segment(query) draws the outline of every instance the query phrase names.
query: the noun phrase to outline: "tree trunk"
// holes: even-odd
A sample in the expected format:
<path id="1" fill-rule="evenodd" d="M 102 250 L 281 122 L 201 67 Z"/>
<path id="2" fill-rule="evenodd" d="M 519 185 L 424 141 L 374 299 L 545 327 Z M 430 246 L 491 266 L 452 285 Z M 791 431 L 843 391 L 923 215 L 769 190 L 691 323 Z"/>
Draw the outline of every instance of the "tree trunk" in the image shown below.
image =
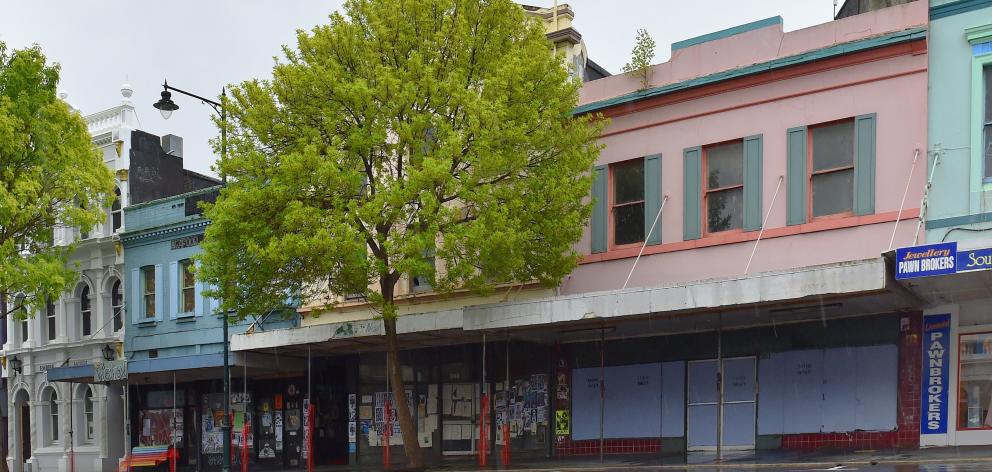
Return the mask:
<path id="1" fill-rule="evenodd" d="M 385 309 L 383 320 L 385 330 L 387 346 L 387 359 L 388 371 L 397 415 L 400 425 L 404 446 L 404 451 L 408 460 L 409 468 L 415 470 L 423 470 L 424 466 L 420 447 L 410 408 L 407 400 L 400 362 L 396 326 L 396 312 L 391 309 Z M 394 282 L 390 276 L 381 282 L 381 288 L 385 307 L 392 307 Z"/>

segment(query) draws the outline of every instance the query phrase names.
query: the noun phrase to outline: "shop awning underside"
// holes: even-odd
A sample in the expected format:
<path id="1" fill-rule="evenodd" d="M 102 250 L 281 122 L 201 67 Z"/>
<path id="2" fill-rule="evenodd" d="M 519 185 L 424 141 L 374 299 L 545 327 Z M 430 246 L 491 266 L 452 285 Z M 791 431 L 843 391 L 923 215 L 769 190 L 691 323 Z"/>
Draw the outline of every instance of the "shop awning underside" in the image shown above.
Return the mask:
<path id="1" fill-rule="evenodd" d="M 923 309 L 923 301 L 894 280 L 887 271 L 885 261 L 880 258 L 665 286 L 636 288 L 556 297 L 520 302 L 473 306 L 455 310 L 401 316 L 397 324 L 401 349 L 411 349 L 480 342 L 486 333 L 492 341 L 508 339 L 545 344 L 611 338 L 628 338 L 785 324 Z M 365 320 L 314 325 L 233 336 L 232 350 L 298 356 L 332 355 L 385 350 L 385 339 L 381 320 Z"/>

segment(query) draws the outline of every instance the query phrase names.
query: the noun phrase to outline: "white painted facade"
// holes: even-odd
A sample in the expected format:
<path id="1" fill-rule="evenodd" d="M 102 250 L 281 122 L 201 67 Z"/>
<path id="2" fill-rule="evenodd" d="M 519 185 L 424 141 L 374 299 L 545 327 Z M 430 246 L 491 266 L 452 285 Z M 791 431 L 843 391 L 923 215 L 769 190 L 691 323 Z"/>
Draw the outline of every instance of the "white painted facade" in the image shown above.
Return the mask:
<path id="1" fill-rule="evenodd" d="M 3 373 L 7 380 L 8 446 L 7 467 L 12 471 L 37 471 L 80 472 L 116 470 L 118 459 L 124 455 L 124 390 L 119 386 L 110 386 L 48 381 L 46 371 L 51 368 L 89 364 L 104 358 L 103 350 L 108 346 L 118 354 L 123 342 L 123 314 L 115 324 L 114 312 L 123 312 L 123 279 L 121 275 L 123 260 L 119 237 L 123 229 L 123 207 L 128 204 L 127 174 L 131 134 L 137 123 L 129 85 L 123 85 L 121 91 L 123 99 L 120 105 L 85 117 L 93 142 L 102 152 L 105 164 L 114 172 L 121 205 L 107 208 L 107 220 L 83 235 L 78 228 L 56 228 L 55 241 L 59 246 L 79 242 L 68 261 L 79 270 L 79 279 L 72 289 L 45 309 L 22 322 L 7 318 L 7 339 L 3 347 L 7 363 Z M 22 366 L 19 373 L 10 368 L 15 356 Z"/>

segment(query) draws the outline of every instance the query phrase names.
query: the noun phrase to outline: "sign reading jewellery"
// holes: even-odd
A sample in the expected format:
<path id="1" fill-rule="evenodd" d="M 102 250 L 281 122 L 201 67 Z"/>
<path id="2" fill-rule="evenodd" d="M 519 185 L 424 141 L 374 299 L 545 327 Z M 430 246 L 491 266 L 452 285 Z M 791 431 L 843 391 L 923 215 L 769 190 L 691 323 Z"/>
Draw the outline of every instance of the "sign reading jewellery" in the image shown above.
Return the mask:
<path id="1" fill-rule="evenodd" d="M 949 357 L 948 348 L 950 344 L 950 314 L 938 314 L 925 316 L 923 320 L 923 344 L 922 367 L 923 377 L 921 397 L 922 403 L 921 426 L 921 434 L 943 434 L 947 432 L 948 396 L 948 381 Z"/>
<path id="2" fill-rule="evenodd" d="M 94 362 L 94 382 L 108 382 L 126 380 L 128 376 L 127 363 L 125 358 L 120 360 L 110 361 Z"/>
<path id="3" fill-rule="evenodd" d="M 897 280 L 929 276 L 953 274 L 956 270 L 957 242 L 948 242 L 914 247 L 900 248 L 896 250 L 896 272 L 895 276 Z"/>

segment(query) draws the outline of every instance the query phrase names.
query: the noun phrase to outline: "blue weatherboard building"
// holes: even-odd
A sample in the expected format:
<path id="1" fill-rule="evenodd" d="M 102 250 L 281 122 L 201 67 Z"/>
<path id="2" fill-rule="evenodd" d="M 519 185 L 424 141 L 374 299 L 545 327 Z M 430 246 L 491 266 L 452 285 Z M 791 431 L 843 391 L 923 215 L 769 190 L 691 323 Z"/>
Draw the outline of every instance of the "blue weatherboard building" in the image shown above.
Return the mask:
<path id="1" fill-rule="evenodd" d="M 218 313 L 219 301 L 206 296 L 207 285 L 195 279 L 192 268 L 209 221 L 203 217 L 199 202 L 216 200 L 220 185 L 129 206 L 124 216 L 128 231 L 122 235 L 126 304 L 125 352 L 127 359 L 129 391 L 130 445 L 136 447 L 175 444 L 179 452 L 179 469 L 216 469 L 222 464 L 223 437 L 221 427 L 223 416 L 223 319 Z M 279 381 L 260 379 L 278 377 L 282 367 L 293 365 L 292 359 L 280 359 L 263 355 L 230 355 L 232 384 L 231 407 L 233 414 L 234 442 L 240 446 L 246 421 L 252 431 L 264 426 L 253 419 L 265 416 L 267 426 L 273 425 L 274 404 L 258 405 L 252 400 L 256 391 Z M 230 323 L 230 334 L 296 325 L 295 314 L 288 319 L 277 313 Z M 252 440 L 248 445 L 252 462 L 259 459 Z M 272 443 L 271 452 L 283 449 Z M 263 460 L 274 460 L 266 451 Z M 261 406 L 267 411 L 256 411 Z"/>

